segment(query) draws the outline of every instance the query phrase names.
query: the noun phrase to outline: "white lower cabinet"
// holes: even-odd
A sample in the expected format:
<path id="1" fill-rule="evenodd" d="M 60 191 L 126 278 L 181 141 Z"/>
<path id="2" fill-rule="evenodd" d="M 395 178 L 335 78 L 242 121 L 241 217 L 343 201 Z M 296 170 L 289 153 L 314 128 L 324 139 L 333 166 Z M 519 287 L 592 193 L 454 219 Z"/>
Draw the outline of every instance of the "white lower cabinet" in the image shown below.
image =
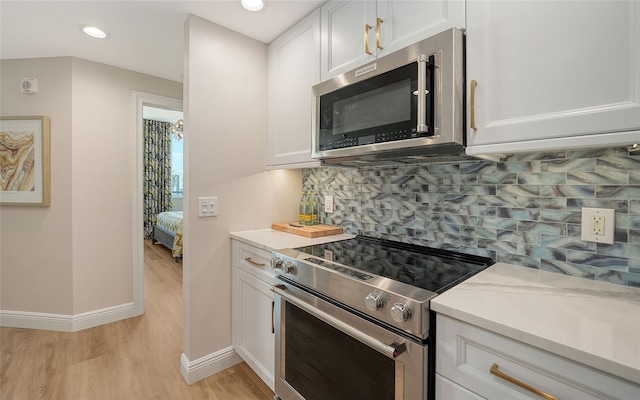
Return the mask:
<path id="1" fill-rule="evenodd" d="M 526 399 L 555 398 L 564 400 L 611 399 L 628 400 L 640 398 L 640 386 L 597 370 L 597 366 L 586 366 L 526 344 L 449 317 L 439 314 L 437 318 L 436 349 L 436 392 L 441 394 L 437 399 Z M 544 393 L 555 397 L 544 397 Z"/>
<path id="2" fill-rule="evenodd" d="M 240 356 L 273 391 L 274 387 L 274 359 L 275 347 L 274 343 L 273 296 L 271 288 L 275 276 L 269 266 L 270 254 L 266 251 L 233 240 L 232 244 L 233 286 L 232 316 L 233 332 L 233 345 L 235 350 Z"/>
<path id="3" fill-rule="evenodd" d="M 435 383 L 436 381 L 436 399 L 441 400 L 482 400 L 483 398 L 444 377 L 439 374 L 436 374 Z"/>

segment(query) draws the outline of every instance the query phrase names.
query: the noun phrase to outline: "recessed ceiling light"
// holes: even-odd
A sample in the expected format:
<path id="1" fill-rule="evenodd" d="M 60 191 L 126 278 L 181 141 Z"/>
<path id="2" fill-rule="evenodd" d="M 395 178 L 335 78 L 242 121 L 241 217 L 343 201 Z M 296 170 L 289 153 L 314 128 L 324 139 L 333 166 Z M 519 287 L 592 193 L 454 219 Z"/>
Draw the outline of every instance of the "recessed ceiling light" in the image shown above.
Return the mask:
<path id="1" fill-rule="evenodd" d="M 103 39 L 108 38 L 110 37 L 109 33 L 101 29 L 94 26 L 88 25 L 81 25 L 80 27 L 83 32 L 88 35 L 94 38 Z"/>
<path id="2" fill-rule="evenodd" d="M 244 8 L 250 11 L 260 11 L 264 6 L 263 0 L 241 0 L 241 3 Z"/>

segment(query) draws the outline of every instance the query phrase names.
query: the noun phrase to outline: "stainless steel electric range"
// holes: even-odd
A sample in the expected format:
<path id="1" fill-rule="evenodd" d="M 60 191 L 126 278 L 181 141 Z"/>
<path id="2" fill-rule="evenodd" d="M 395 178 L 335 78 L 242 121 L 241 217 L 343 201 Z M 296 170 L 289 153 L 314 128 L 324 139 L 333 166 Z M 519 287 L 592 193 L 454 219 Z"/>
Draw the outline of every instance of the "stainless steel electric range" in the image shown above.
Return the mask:
<path id="1" fill-rule="evenodd" d="M 494 263 L 492 259 L 467 254 L 362 236 L 351 239 L 302 248 L 273 251 L 271 265 L 277 275 L 273 290 L 275 294 L 276 365 L 275 382 L 276 399 L 287 400 L 387 400 L 424 400 L 432 398 L 435 352 L 429 348 L 434 339 L 434 317 L 429 300 Z"/>

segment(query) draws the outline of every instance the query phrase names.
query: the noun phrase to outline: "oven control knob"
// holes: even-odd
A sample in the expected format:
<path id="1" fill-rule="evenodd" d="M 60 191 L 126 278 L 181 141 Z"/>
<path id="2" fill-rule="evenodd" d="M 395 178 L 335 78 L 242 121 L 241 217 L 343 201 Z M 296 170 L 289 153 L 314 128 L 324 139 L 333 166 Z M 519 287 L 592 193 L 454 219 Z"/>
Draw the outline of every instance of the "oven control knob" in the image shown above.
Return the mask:
<path id="1" fill-rule="evenodd" d="M 365 300 L 365 304 L 366 308 L 372 311 L 376 311 L 382 309 L 385 304 L 385 298 L 383 293 L 371 293 L 366 296 Z"/>
<path id="2" fill-rule="evenodd" d="M 295 272 L 295 265 L 290 261 L 285 261 L 282 267 L 282 271 L 286 274 L 294 274 Z"/>
<path id="3" fill-rule="evenodd" d="M 408 321 L 411 317 L 411 311 L 407 305 L 400 303 L 395 303 L 391 309 L 390 312 L 392 319 L 397 322 L 404 322 Z"/>
<path id="4" fill-rule="evenodd" d="M 282 268 L 283 261 L 281 258 L 277 257 L 273 257 L 270 261 L 270 265 L 272 269 L 278 269 Z"/>

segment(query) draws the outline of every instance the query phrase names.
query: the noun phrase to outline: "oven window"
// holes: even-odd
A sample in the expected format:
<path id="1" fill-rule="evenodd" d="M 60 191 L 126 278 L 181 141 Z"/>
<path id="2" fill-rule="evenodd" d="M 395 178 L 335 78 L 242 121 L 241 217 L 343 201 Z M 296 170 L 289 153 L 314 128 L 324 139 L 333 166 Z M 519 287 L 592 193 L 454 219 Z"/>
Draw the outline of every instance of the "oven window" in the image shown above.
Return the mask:
<path id="1" fill-rule="evenodd" d="M 287 302 L 285 306 L 285 380 L 307 400 L 387 400 L 394 400 L 395 378 L 395 361 L 383 355 L 291 304 Z"/>

